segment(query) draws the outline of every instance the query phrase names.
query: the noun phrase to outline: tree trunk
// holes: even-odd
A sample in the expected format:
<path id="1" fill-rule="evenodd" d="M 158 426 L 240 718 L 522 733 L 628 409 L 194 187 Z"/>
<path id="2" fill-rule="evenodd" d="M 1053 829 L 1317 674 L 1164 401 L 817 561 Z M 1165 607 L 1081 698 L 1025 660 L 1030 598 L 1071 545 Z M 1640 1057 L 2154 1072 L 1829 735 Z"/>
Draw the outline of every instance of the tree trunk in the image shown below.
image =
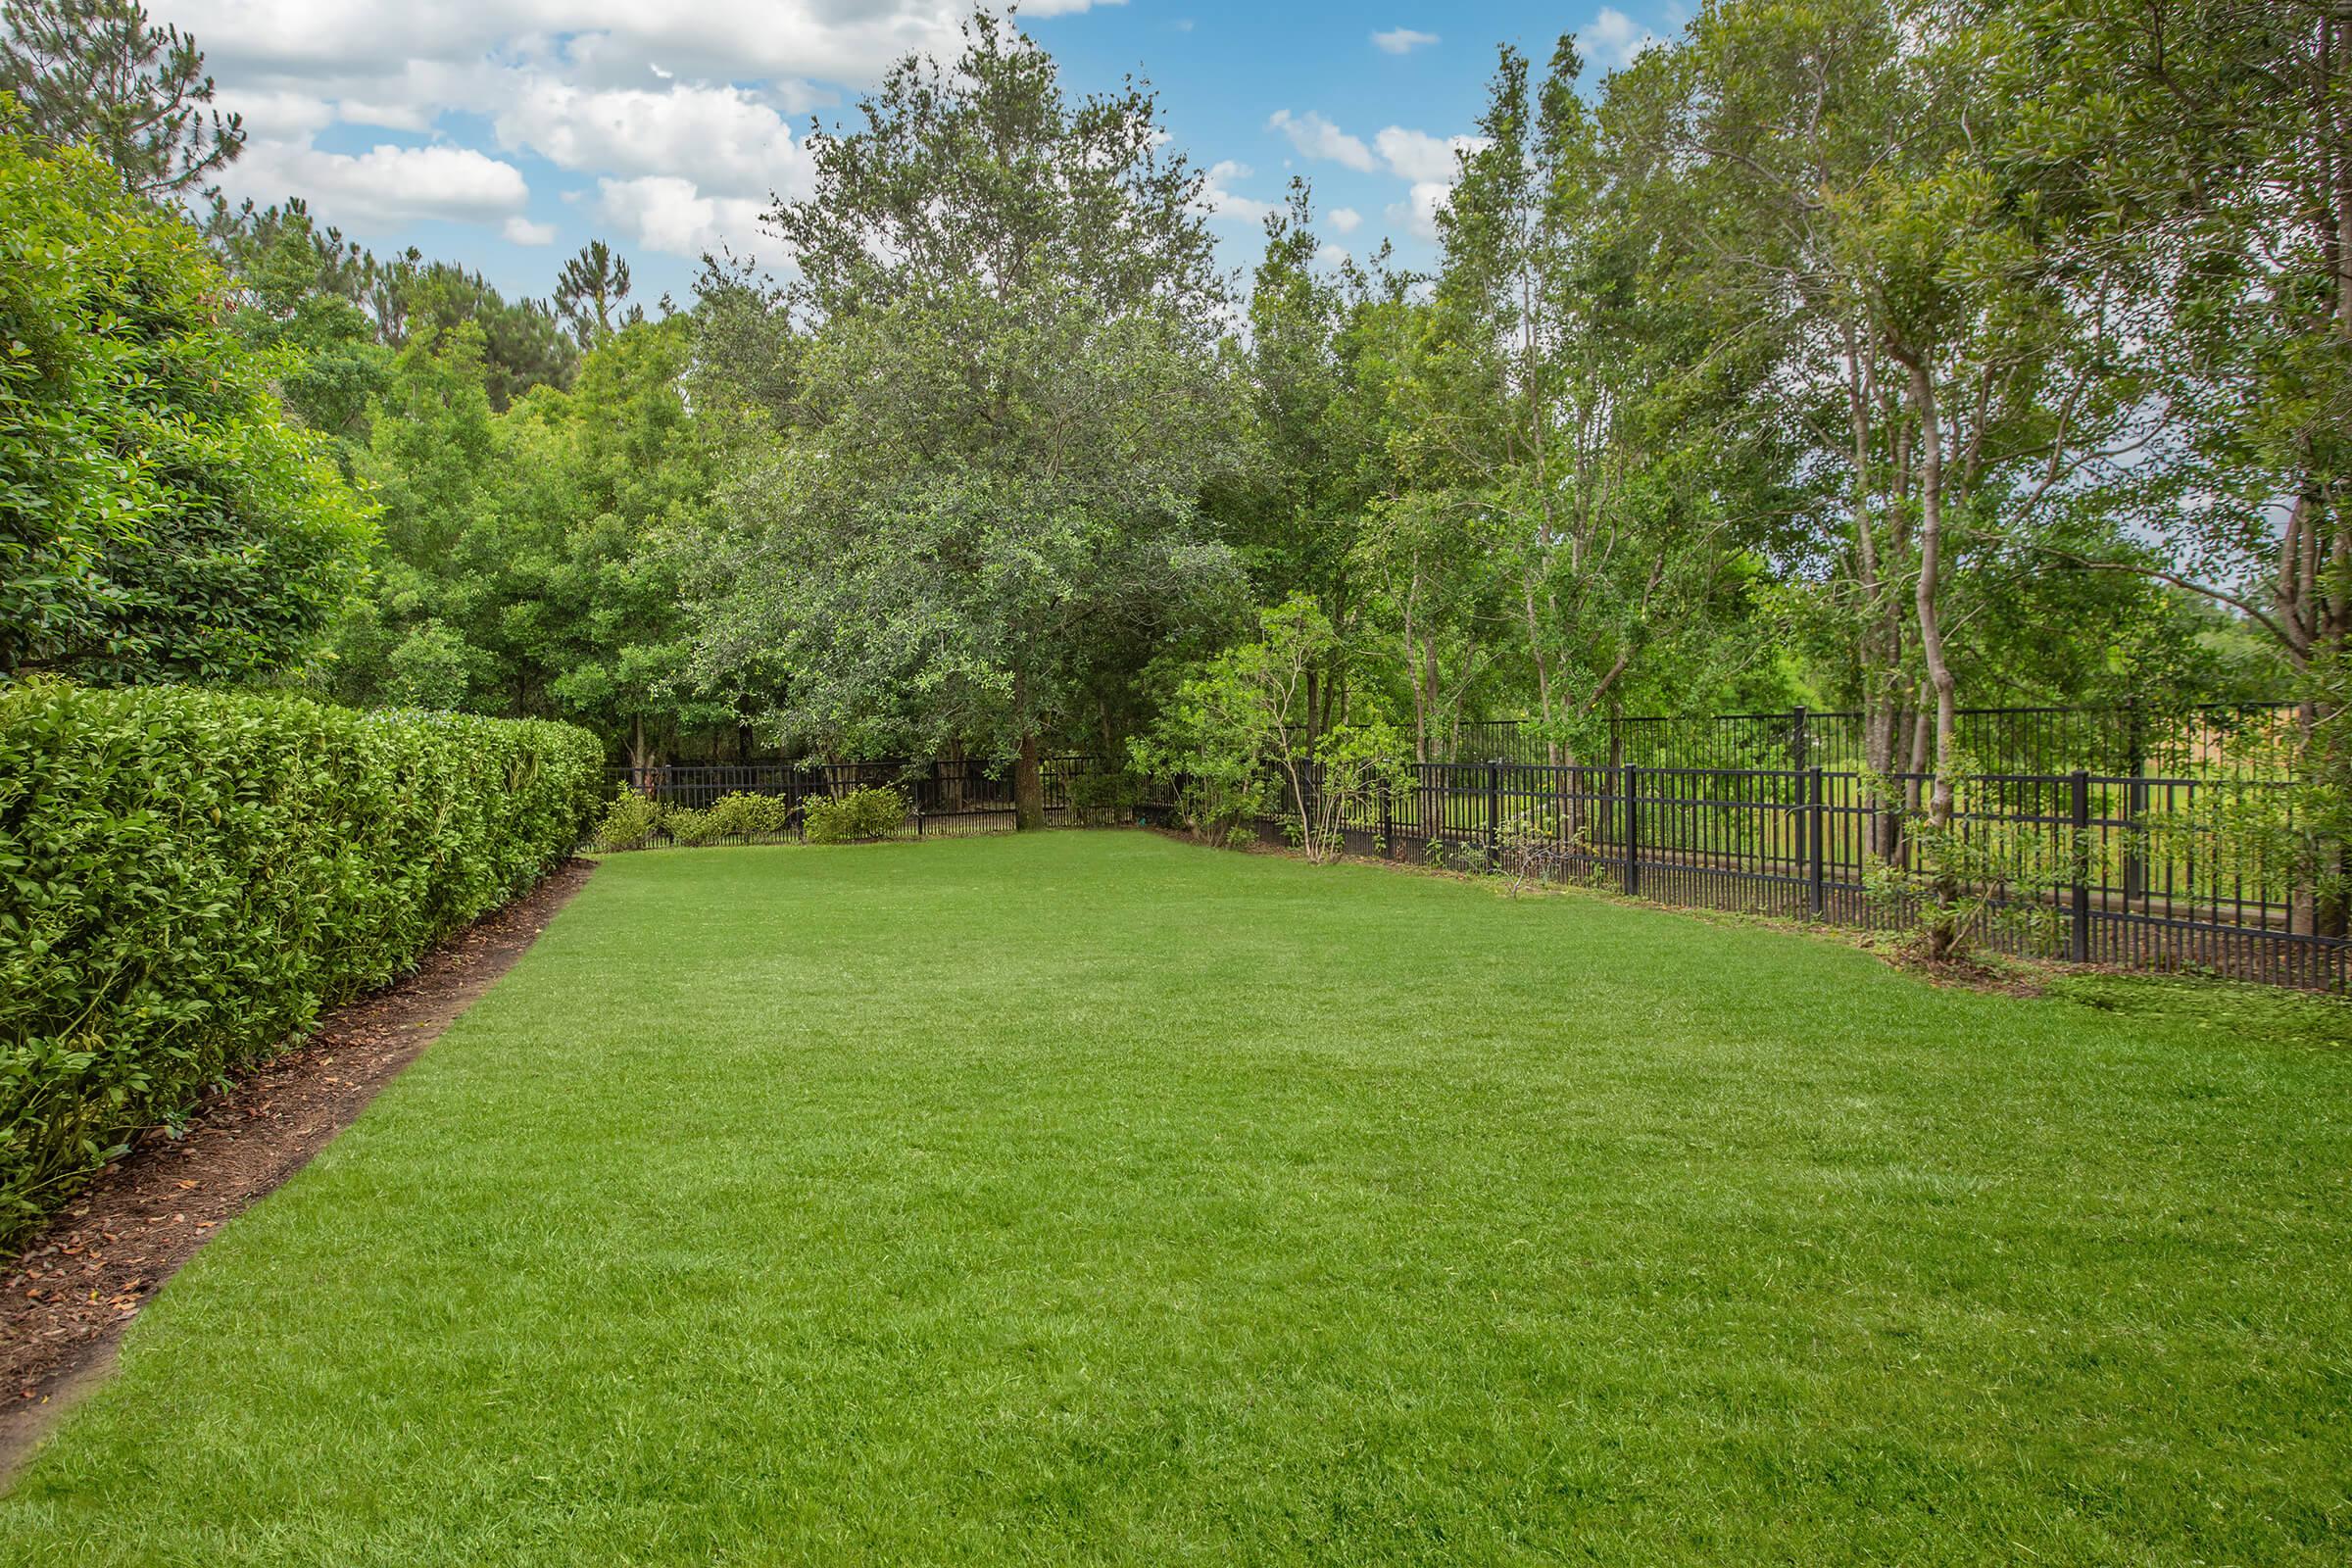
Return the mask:
<path id="1" fill-rule="evenodd" d="M 1922 447 L 1919 568 L 1916 595 L 1922 654 L 1936 698 L 1935 767 L 1927 816 L 1938 864 L 1933 868 L 1933 891 L 1939 903 L 1948 905 L 1958 892 L 1949 863 L 1949 832 L 1954 815 L 1956 681 L 1945 656 L 1939 607 L 1943 472 L 1941 432 L 1935 391 L 1923 359 L 1908 361 L 1912 391 L 1917 410 Z M 1955 955 L 1962 935 L 1948 917 L 1932 919 L 1928 933 L 1930 957 L 1942 958 Z"/>
<path id="2" fill-rule="evenodd" d="M 1046 818 L 1039 737 L 1033 730 L 1021 735 L 1014 772 L 1014 800 L 1017 830 L 1026 831 L 1045 828 Z"/>

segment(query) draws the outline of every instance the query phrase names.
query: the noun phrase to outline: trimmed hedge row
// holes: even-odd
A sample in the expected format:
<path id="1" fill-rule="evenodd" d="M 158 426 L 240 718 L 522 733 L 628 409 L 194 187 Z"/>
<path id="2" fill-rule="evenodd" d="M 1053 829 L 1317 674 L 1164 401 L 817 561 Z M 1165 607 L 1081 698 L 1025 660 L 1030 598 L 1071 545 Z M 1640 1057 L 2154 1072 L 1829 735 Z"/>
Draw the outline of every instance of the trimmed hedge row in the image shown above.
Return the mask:
<path id="1" fill-rule="evenodd" d="M 301 699 L 169 688 L 100 691 L 40 682 L 0 690 L 0 1249 L 8 1246 L 137 1131 L 181 1114 L 210 1081 L 278 1051 L 321 1012 L 411 968 L 435 942 L 522 890 L 575 848 L 601 792 L 604 757 L 597 739 L 569 725 L 410 711 L 359 713 Z"/>

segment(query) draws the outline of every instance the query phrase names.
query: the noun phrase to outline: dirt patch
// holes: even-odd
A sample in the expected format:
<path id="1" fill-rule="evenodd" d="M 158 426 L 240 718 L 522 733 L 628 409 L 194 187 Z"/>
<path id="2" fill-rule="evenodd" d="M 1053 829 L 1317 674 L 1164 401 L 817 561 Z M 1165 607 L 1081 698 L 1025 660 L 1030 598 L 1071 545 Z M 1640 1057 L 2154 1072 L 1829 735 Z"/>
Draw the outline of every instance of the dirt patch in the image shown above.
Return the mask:
<path id="1" fill-rule="evenodd" d="M 101 1171 L 0 1275 L 0 1479 L 10 1473 L 72 1397 L 104 1378 L 122 1331 L 156 1291 L 226 1221 L 299 1170 L 531 946 L 550 918 L 580 890 L 595 866 L 572 859 L 521 898 L 480 919 L 428 955 L 417 970 L 383 991 L 329 1013 L 303 1043 L 203 1099 L 175 1138 L 157 1128 L 139 1137 L 128 1153 Z"/>

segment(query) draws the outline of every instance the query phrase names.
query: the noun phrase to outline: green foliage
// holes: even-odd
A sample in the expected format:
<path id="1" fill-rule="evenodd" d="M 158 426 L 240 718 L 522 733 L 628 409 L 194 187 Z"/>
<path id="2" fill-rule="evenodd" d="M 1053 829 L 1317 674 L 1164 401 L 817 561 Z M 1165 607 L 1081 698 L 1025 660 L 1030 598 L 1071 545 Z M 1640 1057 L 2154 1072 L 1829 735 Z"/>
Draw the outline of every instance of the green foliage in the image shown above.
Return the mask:
<path id="1" fill-rule="evenodd" d="M 863 787 L 837 796 L 808 802 L 805 808 L 806 840 L 813 844 L 835 844 L 876 840 L 897 836 L 903 829 L 908 806 L 899 791 L 888 787 Z"/>
<path id="2" fill-rule="evenodd" d="M 270 382 L 277 365 L 251 352 L 218 320 L 226 283 L 193 230 L 175 217 L 131 196 L 94 156 L 74 148 L 43 157 L 0 123 L 0 679 L 49 671 L 102 684 L 164 680 L 249 681 L 302 661 L 358 583 L 370 531 L 368 512 L 328 462 L 322 442 L 282 419 Z"/>
<path id="3" fill-rule="evenodd" d="M 620 306 L 631 290 L 629 265 L 600 239 L 590 241 L 577 255 L 565 262 L 559 275 L 555 297 L 557 311 L 582 348 L 593 348 L 611 336 L 618 326 L 644 320 L 643 307 L 630 307 L 624 315 Z"/>
<path id="4" fill-rule="evenodd" d="M 655 802 L 641 791 L 625 788 L 609 805 L 594 833 L 595 847 L 608 852 L 622 852 L 643 849 L 661 824 L 661 813 Z"/>
<path id="5" fill-rule="evenodd" d="M 1084 772 L 1069 779 L 1067 786 L 1069 805 L 1080 823 L 1087 825 L 1105 825 L 1127 820 L 1142 796 L 1144 781 L 1138 774 L 1125 768 Z"/>
<path id="6" fill-rule="evenodd" d="M 692 418 L 679 389 L 692 344 L 688 321 L 625 326 L 582 359 L 569 392 L 542 386 L 502 415 L 490 393 L 486 339 L 474 323 L 421 330 L 392 361 L 355 466 L 377 486 L 385 511 L 374 602 L 341 625 L 330 691 L 351 704 L 415 703 L 515 716 L 557 716 L 629 742 L 640 764 L 689 727 L 734 727 L 734 706 L 706 698 L 684 680 L 687 629 L 678 577 L 701 536 L 717 475 L 713 420 Z"/>
<path id="7" fill-rule="evenodd" d="M 1363 826 L 1375 811 L 1381 791 L 1404 788 L 1405 739 L 1380 718 L 1316 727 L 1311 692 L 1317 676 L 1348 667 L 1350 652 L 1315 602 L 1297 594 L 1283 605 L 1260 613 L 1259 635 L 1215 657 L 1170 691 L 1152 731 L 1131 744 L 1132 760 L 1147 774 L 1175 786 L 1179 807 L 1196 834 L 1213 843 L 1234 843 L 1250 817 L 1280 811 L 1293 841 L 1317 860 L 1338 855 L 1347 826 Z"/>
<path id="8" fill-rule="evenodd" d="M 193 39 L 172 25 L 154 26 L 137 0 L 9 0 L 0 10 L 0 93 L 13 94 L 24 107 L 29 129 L 56 146 L 84 145 L 112 167 L 126 189 L 146 197 L 165 198 L 193 192 L 241 154 L 245 136 L 239 116 L 211 109 L 216 89 Z"/>
<path id="9" fill-rule="evenodd" d="M 327 1007 L 386 982 L 449 933 L 520 891 L 576 845 L 600 788 L 603 751 L 591 736 L 567 726 L 397 711 L 361 714 L 291 697 L 233 695 L 165 688 L 111 692 L 37 681 L 0 690 L 0 1246 L 140 1129 L 172 1116 L 220 1074 L 270 1055 Z"/>
<path id="10" fill-rule="evenodd" d="M 1883 812 L 1909 845 L 1908 859 L 1867 857 L 1861 874 L 1866 893 L 1909 937 L 1920 956 L 1937 961 L 1960 960 L 1986 933 L 2003 929 L 2032 951 L 2050 951 L 2058 934 L 2059 912 L 2052 895 L 2071 883 L 2092 849 L 2069 828 L 2006 813 L 1969 816 L 1976 782 L 1965 760 L 1946 771 L 1958 808 L 1950 821 L 1940 821 L 1903 784 L 1875 775 L 1865 776 L 1865 797 L 1884 804 Z"/>
<path id="11" fill-rule="evenodd" d="M 665 804 L 660 813 L 660 827 L 673 844 L 684 847 L 695 847 L 711 842 L 721 836 L 714 821 L 714 812 L 710 808 L 699 808 Z"/>
<path id="12" fill-rule="evenodd" d="M 713 838 L 753 838 L 782 834 L 791 830 L 793 804 L 788 797 L 745 792 L 733 792 L 720 797 L 708 811 Z"/>
<path id="13" fill-rule="evenodd" d="M 919 755 L 958 741 L 976 755 L 1004 759 L 1082 716 L 1163 646 L 1232 610 L 1240 572 L 1199 514 L 1201 488 L 1232 462 L 1230 388 L 1214 350 L 1220 297 L 1194 172 L 1163 151 L 1152 99 L 1141 90 L 1072 101 L 1036 43 L 984 13 L 954 63 L 911 58 L 892 72 L 853 131 L 810 138 L 813 193 L 771 214 L 801 271 L 789 291 L 765 298 L 731 286 L 706 352 L 708 384 L 751 397 L 771 418 L 747 444 L 721 503 L 728 521 L 701 594 L 698 672 L 710 682 L 745 684 L 789 744 L 857 755 Z M 795 310 L 815 323 L 788 357 L 774 347 Z M 789 359 L 794 394 L 780 409 L 768 401 L 776 359 Z M 1024 825 L 1041 810 L 1030 770 L 1014 774 Z M 749 679 L 756 659 L 790 672 L 774 684 Z"/>

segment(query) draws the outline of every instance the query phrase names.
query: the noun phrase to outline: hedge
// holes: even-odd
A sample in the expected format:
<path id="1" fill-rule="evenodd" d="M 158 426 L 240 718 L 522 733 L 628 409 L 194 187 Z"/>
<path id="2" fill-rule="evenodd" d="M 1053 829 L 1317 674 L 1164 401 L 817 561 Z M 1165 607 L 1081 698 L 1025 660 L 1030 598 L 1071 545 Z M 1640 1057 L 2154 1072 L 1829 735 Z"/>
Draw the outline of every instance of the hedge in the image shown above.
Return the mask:
<path id="1" fill-rule="evenodd" d="M 407 971 L 441 938 L 513 897 L 572 851 L 599 800 L 604 759 L 597 739 L 569 725 L 412 711 L 355 712 L 298 698 L 161 688 L 104 691 L 42 682 L 0 689 L 0 1250 L 8 1247 L 139 1130 L 181 1116 L 210 1082 L 279 1051 L 330 1007 Z"/>

